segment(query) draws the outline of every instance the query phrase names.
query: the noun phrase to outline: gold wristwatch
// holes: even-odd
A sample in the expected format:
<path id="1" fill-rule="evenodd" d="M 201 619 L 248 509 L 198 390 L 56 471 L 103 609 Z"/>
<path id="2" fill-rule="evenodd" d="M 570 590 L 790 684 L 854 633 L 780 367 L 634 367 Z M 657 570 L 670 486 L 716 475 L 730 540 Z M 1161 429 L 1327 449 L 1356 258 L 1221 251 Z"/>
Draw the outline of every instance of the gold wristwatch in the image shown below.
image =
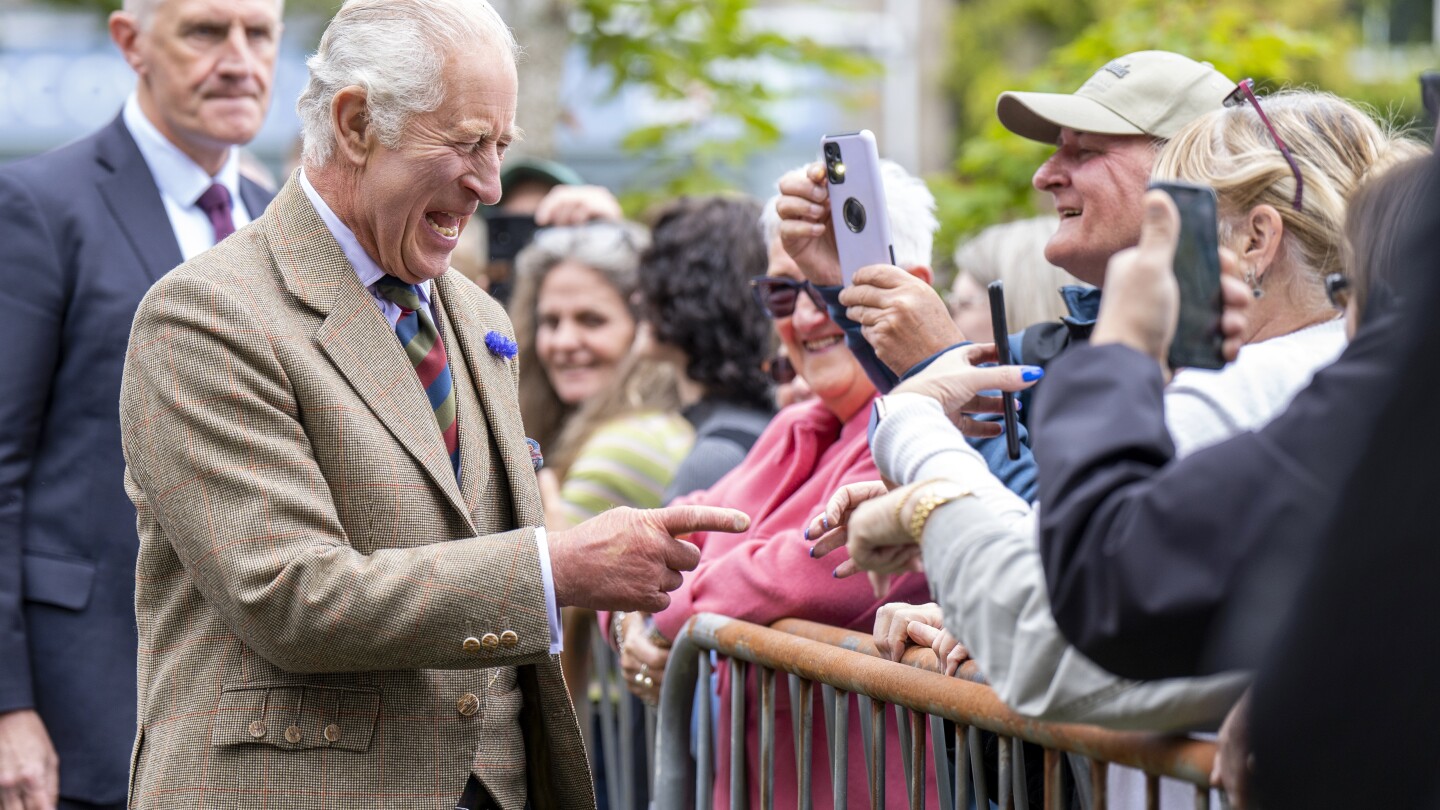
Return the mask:
<path id="1" fill-rule="evenodd" d="M 973 491 L 952 481 L 942 480 L 924 485 L 918 492 L 918 496 L 907 526 L 908 533 L 917 544 L 921 541 L 925 527 L 933 511 L 943 505 L 957 499 L 973 495 Z"/>

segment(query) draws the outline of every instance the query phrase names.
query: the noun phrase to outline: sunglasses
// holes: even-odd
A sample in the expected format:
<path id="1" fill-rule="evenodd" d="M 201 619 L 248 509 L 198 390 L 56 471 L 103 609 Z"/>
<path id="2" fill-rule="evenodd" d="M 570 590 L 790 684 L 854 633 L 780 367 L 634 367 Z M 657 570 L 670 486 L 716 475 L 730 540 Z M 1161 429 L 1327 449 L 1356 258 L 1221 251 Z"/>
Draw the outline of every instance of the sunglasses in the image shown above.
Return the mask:
<path id="1" fill-rule="evenodd" d="M 1342 311 L 1346 310 L 1350 301 L 1352 292 L 1350 279 L 1340 273 L 1332 273 L 1326 276 L 1324 284 L 1327 297 L 1332 306 L 1336 309 Z"/>
<path id="2" fill-rule="evenodd" d="M 809 280 L 799 281 L 787 278 L 762 276 L 753 278 L 750 283 L 755 299 L 764 312 L 772 319 L 786 318 L 793 315 L 799 294 L 802 290 L 806 293 L 817 310 L 826 313 L 826 305 L 820 291 Z"/>
<path id="3" fill-rule="evenodd" d="M 1224 100 L 1223 106 L 1227 108 L 1242 106 L 1247 103 L 1251 104 L 1267 129 L 1277 147 L 1289 166 L 1295 178 L 1296 190 L 1291 206 L 1297 211 L 1302 211 L 1303 189 L 1303 178 L 1299 167 L 1291 152 L 1266 115 L 1253 91 L 1254 79 L 1247 78 L 1240 81 L 1235 88 Z"/>

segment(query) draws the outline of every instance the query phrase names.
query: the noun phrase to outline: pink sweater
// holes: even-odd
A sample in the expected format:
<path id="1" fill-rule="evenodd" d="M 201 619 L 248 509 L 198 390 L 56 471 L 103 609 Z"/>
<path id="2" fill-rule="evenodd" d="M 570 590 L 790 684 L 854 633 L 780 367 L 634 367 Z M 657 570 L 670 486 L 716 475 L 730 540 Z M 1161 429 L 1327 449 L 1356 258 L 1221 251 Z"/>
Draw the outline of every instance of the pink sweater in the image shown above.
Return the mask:
<path id="1" fill-rule="evenodd" d="M 782 618 L 800 618 L 869 633 L 882 603 L 900 600 L 922 603 L 930 600 L 924 576 L 912 573 L 896 579 L 886 599 L 876 599 L 865 576 L 836 580 L 831 572 L 846 556 L 843 548 L 821 559 L 810 558 L 802 527 L 843 484 L 880 479 L 866 442 L 869 402 L 844 424 L 818 401 L 809 401 L 781 410 L 740 465 L 710 489 L 680 498 L 675 502 L 734 507 L 751 515 L 751 528 L 743 534 L 701 533 L 691 538 L 703 551 L 698 569 L 686 575 L 669 608 L 653 617 L 659 631 L 672 640 L 693 614 L 707 611 L 766 626 Z M 783 672 L 777 677 L 775 807 L 796 806 L 796 772 L 788 689 Z M 812 792 L 816 809 L 833 807 L 820 692 L 815 688 Z M 758 806 L 759 742 L 760 716 L 756 673 L 751 672 L 746 703 L 748 772 L 752 806 Z M 869 807 L 858 712 L 850 717 L 849 806 Z M 904 781 L 893 709 L 887 711 L 887 806 L 905 806 Z M 716 807 L 729 806 L 729 724 L 722 721 L 717 752 Z M 722 718 L 729 716 L 729 668 L 722 663 L 719 680 Z M 936 806 L 934 789 L 928 789 L 928 805 Z"/>

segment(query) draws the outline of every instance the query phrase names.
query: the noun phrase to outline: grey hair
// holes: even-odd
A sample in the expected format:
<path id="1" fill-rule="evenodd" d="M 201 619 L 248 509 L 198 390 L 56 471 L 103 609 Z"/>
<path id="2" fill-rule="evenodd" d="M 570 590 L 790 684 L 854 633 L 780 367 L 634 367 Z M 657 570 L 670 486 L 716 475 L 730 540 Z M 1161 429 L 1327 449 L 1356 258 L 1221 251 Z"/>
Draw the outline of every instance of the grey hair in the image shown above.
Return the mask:
<path id="1" fill-rule="evenodd" d="M 175 0 L 124 0 L 121 9 L 135 19 L 137 28 L 142 31 L 147 29 L 157 9 L 165 2 L 171 2 Z M 283 16 L 284 8 L 284 0 L 275 0 L 277 7 L 277 18 Z"/>
<path id="2" fill-rule="evenodd" d="M 381 143 L 392 148 L 397 147 L 405 126 L 413 115 L 434 111 L 443 103 L 445 90 L 444 68 L 447 56 L 481 42 L 508 49 L 512 59 L 518 59 L 520 48 L 509 28 L 487 0 L 347 0 L 325 29 L 316 53 L 307 60 L 309 80 L 297 103 L 303 138 L 302 161 L 307 165 L 321 166 L 330 158 L 336 142 L 329 118 L 332 98 L 346 86 L 360 86 L 366 91 L 369 121 Z"/>
<path id="3" fill-rule="evenodd" d="M 883 158 L 880 162 L 885 199 L 896 263 L 905 269 L 920 266 L 931 267 L 934 236 L 940 226 L 935 214 L 936 201 L 923 180 L 910 174 L 896 162 Z M 767 247 L 778 235 L 781 222 L 776 207 L 779 194 L 768 200 L 763 207 L 759 225 Z"/>

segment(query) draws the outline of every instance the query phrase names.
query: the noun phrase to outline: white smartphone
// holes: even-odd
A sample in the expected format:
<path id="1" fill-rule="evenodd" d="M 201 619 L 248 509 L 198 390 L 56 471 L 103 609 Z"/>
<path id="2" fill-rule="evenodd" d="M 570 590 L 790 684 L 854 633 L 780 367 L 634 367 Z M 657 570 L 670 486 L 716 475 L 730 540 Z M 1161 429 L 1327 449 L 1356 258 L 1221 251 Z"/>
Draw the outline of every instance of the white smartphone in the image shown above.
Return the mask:
<path id="1" fill-rule="evenodd" d="M 856 269 L 874 264 L 895 264 L 876 141 L 869 129 L 860 132 L 825 136 L 821 140 L 822 158 L 826 168 L 833 230 L 844 284 L 849 286 Z"/>

